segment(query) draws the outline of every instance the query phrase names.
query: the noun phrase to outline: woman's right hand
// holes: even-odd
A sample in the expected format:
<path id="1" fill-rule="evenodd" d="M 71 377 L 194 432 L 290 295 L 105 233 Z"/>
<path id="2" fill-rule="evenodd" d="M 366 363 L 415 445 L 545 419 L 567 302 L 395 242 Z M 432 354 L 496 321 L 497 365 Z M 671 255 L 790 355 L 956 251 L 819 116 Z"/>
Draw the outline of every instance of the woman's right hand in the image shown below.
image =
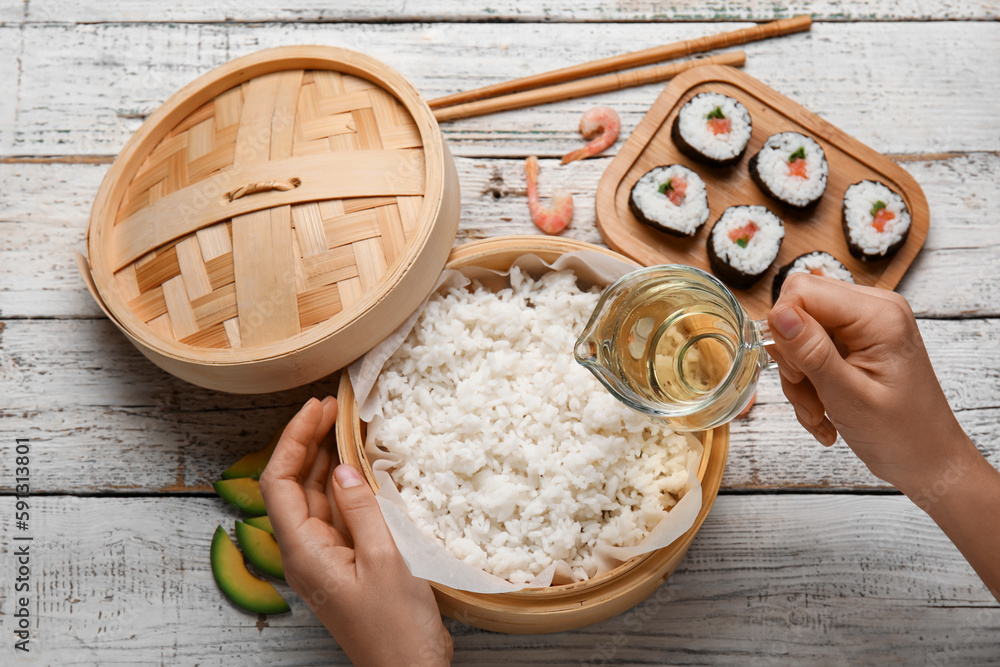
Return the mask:
<path id="1" fill-rule="evenodd" d="M 794 407 L 798 420 L 822 445 L 833 445 L 838 432 L 874 474 L 907 493 L 919 491 L 930 475 L 938 475 L 957 458 L 976 451 L 956 420 L 936 377 L 914 317 L 906 299 L 892 291 L 854 285 L 806 274 L 791 274 L 768 317 L 775 343 L 771 350 L 781 372 L 783 390 Z"/>
<path id="2" fill-rule="evenodd" d="M 838 432 L 875 475 L 899 488 L 934 519 L 968 560 L 995 597 L 1000 601 L 1000 533 L 994 529 L 1000 522 L 1000 473 L 989 464 L 962 430 L 941 389 L 908 302 L 894 292 L 848 284 L 806 274 L 794 274 L 787 279 L 768 319 L 774 336 L 773 356 L 779 365 L 784 393 L 794 405 L 799 420 L 823 445 L 832 445 Z"/>

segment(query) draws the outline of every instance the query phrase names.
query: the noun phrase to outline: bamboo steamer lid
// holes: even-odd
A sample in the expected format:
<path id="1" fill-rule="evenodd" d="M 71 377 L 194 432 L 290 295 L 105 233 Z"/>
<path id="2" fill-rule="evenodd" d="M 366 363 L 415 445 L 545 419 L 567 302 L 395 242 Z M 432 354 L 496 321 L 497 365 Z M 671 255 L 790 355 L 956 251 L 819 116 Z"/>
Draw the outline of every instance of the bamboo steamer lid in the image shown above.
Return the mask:
<path id="1" fill-rule="evenodd" d="M 88 263 L 80 267 L 95 299 L 137 348 L 162 369 L 202 387 L 238 393 L 262 393 L 300 386 L 344 367 L 400 325 L 429 293 L 451 249 L 458 225 L 459 191 L 455 166 L 430 110 L 413 86 L 391 68 L 363 54 L 334 47 L 296 46 L 265 50 L 233 61 L 206 74 L 176 93 L 142 125 L 113 164 L 96 197 L 88 229 Z"/>

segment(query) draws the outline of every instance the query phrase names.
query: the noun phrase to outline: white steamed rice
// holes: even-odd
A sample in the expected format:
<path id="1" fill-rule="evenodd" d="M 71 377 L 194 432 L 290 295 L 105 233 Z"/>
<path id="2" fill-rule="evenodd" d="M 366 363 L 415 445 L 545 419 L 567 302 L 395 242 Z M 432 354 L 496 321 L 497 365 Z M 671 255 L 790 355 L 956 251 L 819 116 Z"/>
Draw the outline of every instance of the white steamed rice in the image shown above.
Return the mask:
<path id="1" fill-rule="evenodd" d="M 849 241 L 859 248 L 867 255 L 877 256 L 886 254 L 890 246 L 899 241 L 910 227 L 910 216 L 902 197 L 880 182 L 865 180 L 848 187 L 844 199 L 844 217 Z M 874 218 L 871 211 L 877 201 L 884 202 L 887 210 L 893 213 L 893 219 L 887 222 L 881 233 L 873 225 Z"/>
<path id="2" fill-rule="evenodd" d="M 443 545 L 459 559 L 518 584 L 525 583 L 557 559 L 567 561 L 577 579 L 588 579 L 598 571 L 593 549 L 597 542 L 628 547 L 639 543 L 677 501 L 688 483 L 688 467 L 701 457 L 700 447 L 687 436 L 671 432 L 619 403 L 572 356 L 577 332 L 582 331 L 600 295 L 578 289 L 573 272 L 551 272 L 534 281 L 515 268 L 510 275 L 511 287 L 495 293 L 478 286 L 433 295 L 412 332 L 384 368 L 377 385 L 386 421 L 376 437 L 381 447 L 403 457 L 391 473 L 407 505 L 411 519 L 431 539 Z"/>
<path id="3" fill-rule="evenodd" d="M 826 187 L 829 168 L 823 149 L 816 141 L 811 138 L 796 132 L 784 132 L 769 137 L 757 155 L 754 167 L 758 177 L 767 187 L 775 198 L 795 206 L 805 206 L 821 197 Z M 790 156 L 800 148 L 804 149 L 807 177 L 803 179 L 790 174 L 788 163 Z"/>

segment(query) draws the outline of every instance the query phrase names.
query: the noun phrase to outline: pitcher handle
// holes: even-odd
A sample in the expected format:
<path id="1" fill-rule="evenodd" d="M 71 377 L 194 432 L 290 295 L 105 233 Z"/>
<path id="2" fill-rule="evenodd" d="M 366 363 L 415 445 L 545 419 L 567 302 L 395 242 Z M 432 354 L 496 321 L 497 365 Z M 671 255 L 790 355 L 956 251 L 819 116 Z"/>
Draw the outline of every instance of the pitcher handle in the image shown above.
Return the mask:
<path id="1" fill-rule="evenodd" d="M 766 349 L 774 344 L 773 334 L 767 319 L 762 319 L 754 322 L 758 337 L 757 344 Z M 777 368 L 777 362 L 768 354 L 768 363 L 765 368 L 770 370 Z"/>

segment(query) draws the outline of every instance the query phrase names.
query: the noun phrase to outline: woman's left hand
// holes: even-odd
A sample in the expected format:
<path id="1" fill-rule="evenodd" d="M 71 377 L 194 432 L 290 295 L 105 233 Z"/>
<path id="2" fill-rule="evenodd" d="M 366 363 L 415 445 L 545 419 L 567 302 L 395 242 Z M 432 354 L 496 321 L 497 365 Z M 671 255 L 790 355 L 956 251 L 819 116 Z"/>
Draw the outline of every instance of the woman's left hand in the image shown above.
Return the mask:
<path id="1" fill-rule="evenodd" d="M 442 621 L 429 583 L 410 574 L 385 523 L 374 494 L 357 469 L 349 465 L 338 465 L 331 471 L 331 462 L 335 459 L 330 432 L 337 415 L 337 401 L 330 396 L 321 402 L 312 398 L 288 424 L 260 480 L 261 490 L 280 548 L 287 582 L 309 605 L 356 665 L 449 665 L 453 650 L 451 638 Z"/>

